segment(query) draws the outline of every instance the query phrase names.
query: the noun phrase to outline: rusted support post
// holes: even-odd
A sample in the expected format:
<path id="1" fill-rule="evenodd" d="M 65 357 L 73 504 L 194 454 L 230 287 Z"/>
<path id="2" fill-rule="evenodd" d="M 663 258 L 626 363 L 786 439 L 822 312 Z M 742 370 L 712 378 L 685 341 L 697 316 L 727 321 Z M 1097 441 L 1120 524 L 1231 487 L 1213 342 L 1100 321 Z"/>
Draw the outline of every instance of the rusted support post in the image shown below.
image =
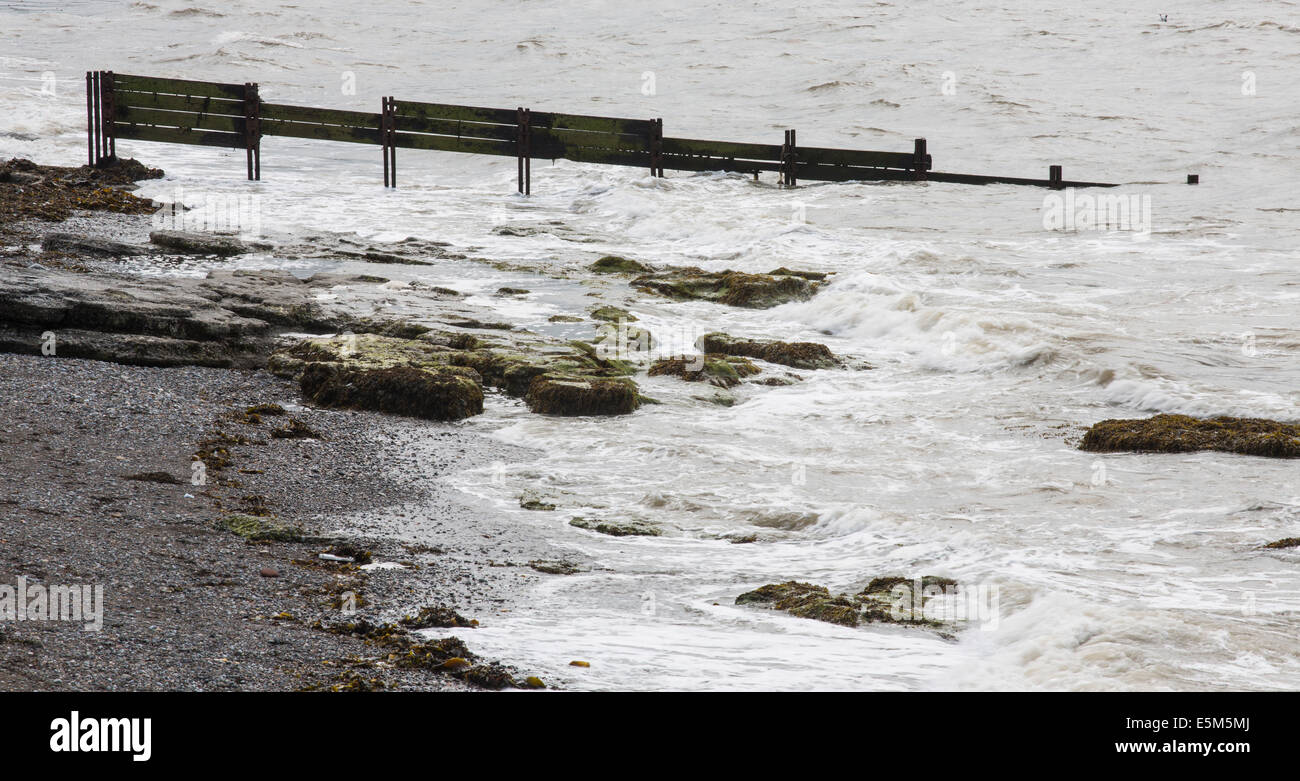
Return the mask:
<path id="1" fill-rule="evenodd" d="M 664 177 L 662 154 L 663 130 L 663 118 L 657 118 L 651 121 L 649 145 L 651 176 Z"/>
<path id="2" fill-rule="evenodd" d="M 88 165 L 95 165 L 95 143 L 94 100 L 95 92 L 92 72 L 86 71 L 86 78 L 87 135 L 88 151 Z"/>
<path id="3" fill-rule="evenodd" d="M 116 113 L 115 108 L 115 84 L 113 71 L 106 71 L 103 75 L 101 85 L 104 105 L 102 110 L 104 125 L 103 137 L 104 139 L 105 157 L 114 159 L 116 154 L 115 145 L 115 137 L 116 133 L 114 125 Z"/>
<path id="4" fill-rule="evenodd" d="M 259 87 L 257 83 L 244 83 L 244 139 L 246 151 L 247 175 L 248 180 L 260 180 L 260 141 L 261 137 L 260 116 L 260 104 Z"/>
<path id="5" fill-rule="evenodd" d="M 927 177 L 927 172 L 930 166 L 927 153 L 927 142 L 925 138 L 914 139 L 913 167 L 912 170 L 914 181 L 924 181 Z"/>
<path id="6" fill-rule="evenodd" d="M 780 163 L 781 171 L 781 183 L 788 187 L 797 187 L 797 151 L 796 130 L 785 130 L 784 141 L 782 146 Z"/>
<path id="7" fill-rule="evenodd" d="M 1049 183 L 1052 188 L 1057 189 L 1062 189 L 1062 183 L 1063 179 L 1062 174 L 1062 166 L 1058 165 L 1053 165 L 1049 167 Z"/>
<path id="8" fill-rule="evenodd" d="M 531 195 L 531 113 L 529 108 L 517 107 L 517 141 L 516 145 L 518 169 L 518 191 L 522 194 Z"/>
<path id="9" fill-rule="evenodd" d="M 103 147 L 102 134 L 103 129 L 101 115 L 102 103 L 101 80 L 101 72 L 95 71 L 93 75 L 93 89 L 94 95 L 92 120 L 94 136 L 94 159 L 92 164 L 97 164 L 102 157 L 102 151 Z"/>
<path id="10" fill-rule="evenodd" d="M 395 98 L 391 96 L 381 98 L 381 112 L 380 133 L 384 171 L 384 186 L 396 188 L 396 156 L 395 137 L 396 125 Z"/>

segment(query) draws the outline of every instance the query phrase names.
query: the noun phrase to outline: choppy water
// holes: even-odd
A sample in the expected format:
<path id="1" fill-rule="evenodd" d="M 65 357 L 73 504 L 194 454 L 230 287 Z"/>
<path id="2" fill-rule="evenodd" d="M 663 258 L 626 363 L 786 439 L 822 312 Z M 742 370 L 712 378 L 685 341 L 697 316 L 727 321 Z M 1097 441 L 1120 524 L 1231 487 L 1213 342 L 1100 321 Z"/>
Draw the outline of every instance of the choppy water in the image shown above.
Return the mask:
<path id="1" fill-rule="evenodd" d="M 789 191 L 723 174 L 650 179 L 639 171 L 562 163 L 535 167 L 532 199 L 513 196 L 513 160 L 403 151 L 401 190 L 382 191 L 378 150 L 269 138 L 263 145 L 263 183 L 244 183 L 240 154 L 123 142 L 120 150 L 170 171 L 143 193 L 257 193 L 266 231 L 283 235 L 329 228 L 388 240 L 413 235 L 449 241 L 488 256 L 580 265 L 609 252 L 657 262 L 764 271 L 780 265 L 836 272 L 834 284 L 812 300 L 761 312 L 637 299 L 632 311 L 666 338 L 711 330 L 791 340 L 812 339 L 875 364 L 874 371 L 803 372 L 807 381 L 787 388 L 745 387 L 731 409 L 690 400 L 700 390 L 670 378 L 642 378 L 644 392 L 665 402 L 619 420 L 544 419 L 500 398 L 464 426 L 543 450 L 536 460 L 455 475 L 455 482 L 599 563 L 593 574 L 543 580 L 528 613 L 496 615 L 475 633 L 474 645 L 578 688 L 1300 688 L 1300 553 L 1261 552 L 1259 544 L 1300 531 L 1300 480 L 1294 463 L 1215 454 L 1094 456 L 1072 448 L 1082 428 L 1100 419 L 1172 412 L 1300 418 L 1300 275 L 1297 271 L 1300 8 L 1295 2 L 1038 4 L 977 2 L 868 4 L 819 0 L 781 8 L 723 3 L 501 2 L 272 5 L 234 0 L 215 6 L 181 1 L 87 3 L 0 3 L 0 153 L 63 163 L 85 155 L 82 74 L 87 68 L 259 83 L 267 100 L 377 110 L 380 96 L 664 118 L 668 135 L 775 142 L 782 127 L 798 127 L 801 144 L 903 150 L 925 135 L 938 170 L 1040 177 L 1055 162 L 1071 177 L 1138 183 L 1122 192 L 1151 197 L 1151 232 L 1043 230 L 1044 191 L 996 186 L 816 184 Z M 738 592 L 790 577 L 847 590 L 889 573 L 946 575 L 999 588 L 1000 621 L 949 641 L 918 629 L 845 628 L 733 606 Z M 535 328 L 581 299 L 584 287 L 516 278 L 539 294 L 503 314 Z M 671 530 L 662 538 L 607 538 L 568 527 L 571 515 L 647 518 Z M 486 295 L 505 277 L 480 266 L 446 264 L 407 273 Z M 568 229 L 525 237 L 494 236 L 492 227 L 553 221 Z M 527 513 L 516 506 L 525 490 L 556 497 L 560 513 Z"/>

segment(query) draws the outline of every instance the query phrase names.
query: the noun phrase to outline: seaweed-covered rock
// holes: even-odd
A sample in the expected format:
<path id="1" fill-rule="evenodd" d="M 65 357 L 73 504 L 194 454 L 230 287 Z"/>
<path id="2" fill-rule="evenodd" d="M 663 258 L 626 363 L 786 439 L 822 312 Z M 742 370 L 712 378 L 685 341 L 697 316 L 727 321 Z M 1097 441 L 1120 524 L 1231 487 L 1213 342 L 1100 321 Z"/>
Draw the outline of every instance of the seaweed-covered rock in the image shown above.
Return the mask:
<path id="1" fill-rule="evenodd" d="M 443 421 L 459 420 L 483 412 L 483 393 L 479 383 L 454 367 L 443 368 L 400 366 L 371 369 L 356 369 L 325 363 L 312 363 L 303 372 L 300 381 L 302 393 L 319 406 L 371 410 Z"/>
<path id="2" fill-rule="evenodd" d="M 762 371 L 746 358 L 737 356 L 729 356 L 716 353 L 702 355 L 673 357 L 659 360 L 652 364 L 648 372 L 650 376 L 677 376 L 688 382 L 707 382 L 719 388 L 729 388 L 739 384 L 745 378 L 758 374 Z"/>
<path id="3" fill-rule="evenodd" d="M 1293 538 L 1286 538 L 1267 543 L 1263 547 L 1267 549 L 1286 549 L 1300 547 L 1300 538 Z"/>
<path id="4" fill-rule="evenodd" d="M 923 605 L 939 591 L 957 586 L 956 581 L 936 576 L 926 576 L 919 579 L 889 577 L 873 579 L 862 591 L 854 595 L 833 594 L 825 587 L 797 581 L 766 585 L 736 597 L 736 605 L 760 604 L 798 616 L 852 627 L 871 622 L 940 626 L 941 622 L 926 617 Z M 920 592 L 914 593 L 919 584 Z"/>
<path id="5" fill-rule="evenodd" d="M 445 628 L 473 628 L 479 625 L 479 621 L 466 618 L 451 608 L 440 606 L 422 607 L 416 616 L 407 615 L 398 622 L 403 626 L 412 629 Z"/>
<path id="6" fill-rule="evenodd" d="M 1079 449 L 1095 452 L 1114 452 L 1123 451 L 1179 453 L 1183 452 L 1212 451 L 1280 458 L 1300 458 L 1300 425 L 1283 423 L 1266 419 L 1225 417 L 1203 419 L 1182 415 L 1162 414 L 1146 419 L 1108 419 L 1094 425 L 1086 432 Z"/>
<path id="7" fill-rule="evenodd" d="M 705 300 L 738 307 L 763 309 L 794 301 L 807 300 L 817 291 L 821 283 L 794 272 L 778 274 L 751 274 L 733 271 L 710 272 L 694 267 L 672 269 L 635 278 L 630 283 L 638 289 L 678 300 Z"/>
<path id="8" fill-rule="evenodd" d="M 704 352 L 748 357 L 800 369 L 820 369 L 831 368 L 841 365 L 839 360 L 825 345 L 809 342 L 788 342 L 769 340 L 740 339 L 720 332 L 712 332 L 699 337 L 697 346 Z"/>
<path id="9" fill-rule="evenodd" d="M 639 521 L 615 522 L 604 520 L 575 517 L 569 521 L 571 526 L 612 536 L 659 536 L 663 533 L 656 527 Z"/>
<path id="10" fill-rule="evenodd" d="M 132 256 L 149 254 L 149 248 L 101 238 L 62 232 L 54 232 L 46 235 L 41 242 L 42 249 L 73 254 L 86 254 L 112 256 Z"/>
<path id="11" fill-rule="evenodd" d="M 620 321 L 633 322 L 639 319 L 626 310 L 618 307 L 610 306 L 603 306 L 590 311 L 590 318 L 610 322 L 618 322 Z"/>
<path id="12" fill-rule="evenodd" d="M 625 378 L 599 378 L 564 375 L 545 374 L 533 377 L 524 401 L 531 411 L 542 414 L 566 416 L 629 414 L 639 407 L 640 400 L 635 383 Z"/>
<path id="13" fill-rule="evenodd" d="M 221 527 L 250 541 L 268 541 L 299 542 L 305 539 L 303 530 L 299 527 L 279 524 L 267 519 L 244 514 L 233 514 L 223 517 L 219 523 Z"/>
<path id="14" fill-rule="evenodd" d="M 621 256 L 607 255 L 594 262 L 589 266 L 590 270 L 599 273 L 642 274 L 655 270 L 651 266 Z"/>

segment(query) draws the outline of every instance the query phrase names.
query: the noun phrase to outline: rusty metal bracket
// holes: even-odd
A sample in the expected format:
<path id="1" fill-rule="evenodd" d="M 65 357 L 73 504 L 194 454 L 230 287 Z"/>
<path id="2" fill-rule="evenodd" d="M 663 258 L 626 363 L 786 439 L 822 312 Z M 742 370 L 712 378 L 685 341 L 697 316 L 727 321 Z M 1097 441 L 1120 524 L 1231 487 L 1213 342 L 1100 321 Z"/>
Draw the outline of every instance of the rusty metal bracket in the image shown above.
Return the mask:
<path id="1" fill-rule="evenodd" d="M 260 151 L 261 127 L 259 87 L 257 83 L 244 83 L 244 140 L 246 152 L 247 170 L 247 179 L 252 180 L 260 180 Z"/>

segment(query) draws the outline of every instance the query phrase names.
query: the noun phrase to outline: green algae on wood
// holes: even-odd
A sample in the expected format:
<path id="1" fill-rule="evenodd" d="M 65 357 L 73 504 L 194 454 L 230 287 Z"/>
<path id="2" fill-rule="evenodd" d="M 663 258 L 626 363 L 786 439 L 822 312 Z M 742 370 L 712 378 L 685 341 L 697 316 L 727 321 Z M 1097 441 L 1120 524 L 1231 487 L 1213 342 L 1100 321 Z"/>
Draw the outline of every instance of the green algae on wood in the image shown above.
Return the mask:
<path id="1" fill-rule="evenodd" d="M 1300 425 L 1255 418 L 1220 417 L 1204 419 L 1183 415 L 1162 414 L 1146 419 L 1110 419 L 1095 423 L 1084 436 L 1079 449 L 1094 452 L 1158 452 L 1175 453 L 1211 451 L 1279 458 L 1300 458 Z"/>

